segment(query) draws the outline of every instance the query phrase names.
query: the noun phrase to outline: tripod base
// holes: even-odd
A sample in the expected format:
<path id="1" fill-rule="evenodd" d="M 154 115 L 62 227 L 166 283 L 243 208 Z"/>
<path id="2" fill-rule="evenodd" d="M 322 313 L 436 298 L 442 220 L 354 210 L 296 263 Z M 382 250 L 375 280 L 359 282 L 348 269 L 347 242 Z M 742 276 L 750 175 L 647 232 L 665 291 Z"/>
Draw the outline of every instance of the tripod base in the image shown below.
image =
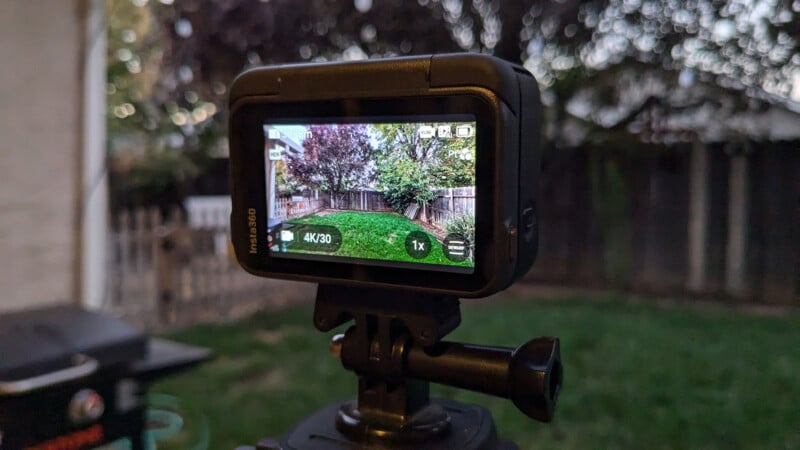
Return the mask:
<path id="1" fill-rule="evenodd" d="M 431 401 L 444 409 L 450 417 L 450 426 L 448 431 L 441 433 L 431 440 L 421 441 L 413 439 L 405 440 L 402 435 L 397 435 L 392 439 L 370 436 L 362 440 L 355 440 L 339 432 L 335 426 L 341 405 L 335 404 L 318 411 L 304 420 L 278 441 L 269 439 L 259 442 L 255 450 L 377 450 L 381 449 L 404 450 L 418 450 L 423 448 L 427 450 L 518 450 L 517 446 L 511 442 L 498 439 L 491 413 L 483 407 L 439 399 Z"/>

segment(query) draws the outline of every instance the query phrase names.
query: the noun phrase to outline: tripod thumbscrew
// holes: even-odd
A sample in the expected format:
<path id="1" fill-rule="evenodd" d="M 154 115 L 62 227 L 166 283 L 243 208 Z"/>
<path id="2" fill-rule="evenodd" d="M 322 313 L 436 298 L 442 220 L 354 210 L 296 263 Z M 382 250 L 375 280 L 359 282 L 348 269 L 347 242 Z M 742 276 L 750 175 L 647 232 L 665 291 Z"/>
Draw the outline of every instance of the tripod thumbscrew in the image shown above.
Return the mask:
<path id="1" fill-rule="evenodd" d="M 563 374 L 560 351 L 560 343 L 558 339 L 553 337 L 541 337 L 530 341 L 522 345 L 512 352 L 508 371 L 509 379 L 510 397 L 515 406 L 530 417 L 543 422 L 550 422 L 553 418 L 556 401 L 562 386 Z"/>
<path id="2" fill-rule="evenodd" d="M 515 406 L 531 418 L 544 422 L 550 422 L 553 418 L 555 404 L 562 385 L 562 370 L 559 339 L 552 337 L 540 337 L 532 340 L 516 348 L 494 347 L 443 341 L 431 347 L 412 346 L 407 352 L 407 376 L 511 399 Z"/>
<path id="3" fill-rule="evenodd" d="M 340 359 L 341 355 L 343 342 L 345 335 L 343 334 L 336 334 L 332 338 L 329 349 L 330 353 Z"/>

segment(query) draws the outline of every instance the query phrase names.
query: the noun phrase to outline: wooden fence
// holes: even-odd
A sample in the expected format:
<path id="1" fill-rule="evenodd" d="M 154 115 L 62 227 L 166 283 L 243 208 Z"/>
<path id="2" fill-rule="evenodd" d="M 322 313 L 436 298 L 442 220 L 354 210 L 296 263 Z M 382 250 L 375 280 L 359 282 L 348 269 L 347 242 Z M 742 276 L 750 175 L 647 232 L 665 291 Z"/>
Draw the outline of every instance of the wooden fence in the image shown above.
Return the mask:
<path id="1" fill-rule="evenodd" d="M 334 196 L 327 192 L 298 196 L 287 195 L 279 196 L 275 206 L 273 217 L 282 220 L 305 216 L 326 208 L 346 210 L 369 211 L 387 211 L 391 209 L 381 192 L 373 191 L 350 191 Z"/>
<path id="2" fill-rule="evenodd" d="M 109 282 L 106 310 L 150 329 L 156 329 L 175 324 L 183 324 L 237 317 L 268 305 L 282 304 L 300 297 L 313 298 L 309 286 L 260 278 L 246 273 L 235 260 L 228 236 L 228 210 L 207 210 L 198 218 L 193 218 L 192 227 L 179 209 L 163 215 L 158 209 L 138 209 L 133 211 L 123 211 L 113 218 L 109 250 Z"/>
<path id="3" fill-rule="evenodd" d="M 279 208 L 288 208 L 288 203 L 293 203 L 296 214 L 281 215 L 277 218 L 290 218 L 312 213 L 323 208 L 359 211 L 392 211 L 391 207 L 387 202 L 383 193 L 378 191 L 350 191 L 333 197 L 329 192 L 320 193 L 312 198 L 306 197 L 282 197 Z M 462 217 L 474 216 L 475 210 L 475 187 L 459 187 L 457 188 L 442 188 L 435 191 L 436 195 L 435 199 L 423 209 L 418 205 L 412 205 L 413 211 L 409 218 L 415 219 L 424 210 L 427 215 L 427 222 L 438 228 L 443 229 L 449 221 Z"/>
<path id="4" fill-rule="evenodd" d="M 474 217 L 475 211 L 475 187 L 460 187 L 454 188 L 437 189 L 436 196 L 429 207 L 429 222 L 439 228 L 444 228 L 448 222 L 457 218 L 470 216 Z"/>
<path id="5" fill-rule="evenodd" d="M 278 201 L 276 202 L 273 217 L 278 219 L 285 220 L 304 216 L 318 211 L 326 207 L 324 199 L 317 197 L 284 195 L 278 197 Z"/>
<path id="6" fill-rule="evenodd" d="M 296 196 L 283 195 L 278 198 L 275 208 L 273 217 L 284 220 L 304 216 L 326 208 L 333 209 L 359 211 L 392 211 L 391 207 L 387 202 L 382 191 L 349 191 L 335 196 L 328 192 L 316 193 L 310 195 Z M 460 187 L 458 188 L 445 188 L 436 190 L 436 197 L 426 208 L 428 216 L 427 221 L 440 228 L 444 228 L 445 224 L 455 218 L 466 216 L 474 216 L 475 202 L 475 187 Z M 414 217 L 422 210 L 417 207 Z"/>
<path id="7" fill-rule="evenodd" d="M 383 193 L 376 191 L 349 191 L 338 196 L 335 201 L 331 201 L 331 195 L 328 193 L 324 194 L 327 207 L 337 209 L 363 211 L 387 211 L 391 210 L 391 206 L 386 201 Z"/>

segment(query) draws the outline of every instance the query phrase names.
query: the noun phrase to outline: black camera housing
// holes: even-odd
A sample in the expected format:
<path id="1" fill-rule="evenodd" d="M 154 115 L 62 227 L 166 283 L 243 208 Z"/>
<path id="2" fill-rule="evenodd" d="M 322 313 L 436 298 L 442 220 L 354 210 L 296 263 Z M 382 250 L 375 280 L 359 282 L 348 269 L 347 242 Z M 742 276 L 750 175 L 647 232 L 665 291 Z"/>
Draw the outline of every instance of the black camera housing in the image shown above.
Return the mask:
<path id="1" fill-rule="evenodd" d="M 251 69 L 238 76 L 231 87 L 229 135 L 232 191 L 231 237 L 238 261 L 248 272 L 260 276 L 333 284 L 404 289 L 467 297 L 483 297 L 503 289 L 527 272 L 535 260 L 538 242 L 537 198 L 540 168 L 539 150 L 541 105 L 537 82 L 524 68 L 490 56 L 464 53 L 392 58 L 352 62 L 283 65 Z M 262 126 L 267 122 L 308 119 L 334 122 L 365 118 L 373 121 L 414 116 L 433 118 L 471 114 L 476 120 L 476 167 L 474 272 L 467 274 L 430 270 L 422 264 L 413 268 L 400 268 L 344 261 L 316 261 L 274 257 L 268 248 L 268 224 L 265 185 L 265 138 Z"/>

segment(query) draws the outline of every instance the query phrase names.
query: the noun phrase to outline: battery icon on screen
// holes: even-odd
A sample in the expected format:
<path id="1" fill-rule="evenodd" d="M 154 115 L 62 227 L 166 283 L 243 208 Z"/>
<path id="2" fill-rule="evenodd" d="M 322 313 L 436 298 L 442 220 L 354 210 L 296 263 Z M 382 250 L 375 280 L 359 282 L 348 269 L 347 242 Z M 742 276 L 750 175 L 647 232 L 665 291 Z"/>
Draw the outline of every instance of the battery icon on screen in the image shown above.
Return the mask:
<path id="1" fill-rule="evenodd" d="M 469 125 L 458 125 L 456 128 L 456 137 L 463 138 L 469 137 L 473 136 L 474 132 L 474 130 L 473 126 Z"/>

